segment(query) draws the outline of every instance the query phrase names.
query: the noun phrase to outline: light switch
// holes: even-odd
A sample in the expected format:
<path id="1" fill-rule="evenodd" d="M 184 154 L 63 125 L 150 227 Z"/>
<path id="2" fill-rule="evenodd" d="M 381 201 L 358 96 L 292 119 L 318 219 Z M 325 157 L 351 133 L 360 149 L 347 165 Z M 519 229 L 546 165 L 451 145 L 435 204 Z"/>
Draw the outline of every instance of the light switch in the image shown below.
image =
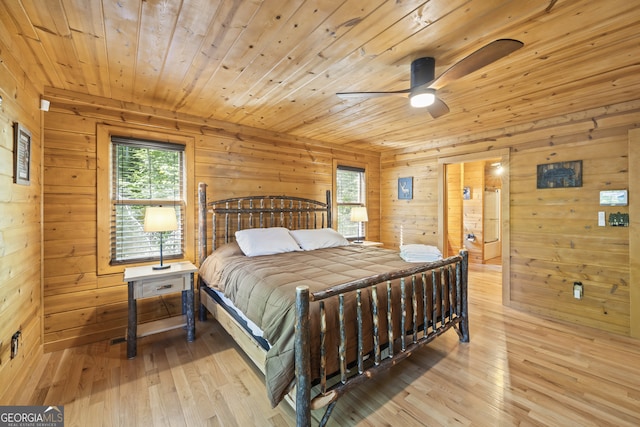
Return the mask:
<path id="1" fill-rule="evenodd" d="M 603 211 L 599 211 L 598 214 L 598 226 L 604 227 L 606 224 L 605 212 Z"/>

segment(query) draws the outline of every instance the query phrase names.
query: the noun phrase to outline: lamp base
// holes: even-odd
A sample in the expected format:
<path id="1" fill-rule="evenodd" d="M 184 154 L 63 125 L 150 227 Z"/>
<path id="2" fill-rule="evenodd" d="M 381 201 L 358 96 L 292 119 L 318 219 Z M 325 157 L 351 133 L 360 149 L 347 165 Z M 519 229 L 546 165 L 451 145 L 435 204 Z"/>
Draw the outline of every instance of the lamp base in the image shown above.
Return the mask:
<path id="1" fill-rule="evenodd" d="M 156 265 L 152 266 L 152 270 L 161 270 L 170 268 L 172 266 L 169 264 L 165 264 L 161 265 Z"/>
<path id="2" fill-rule="evenodd" d="M 354 240 L 353 243 L 356 244 L 362 244 L 365 242 L 362 240 Z"/>

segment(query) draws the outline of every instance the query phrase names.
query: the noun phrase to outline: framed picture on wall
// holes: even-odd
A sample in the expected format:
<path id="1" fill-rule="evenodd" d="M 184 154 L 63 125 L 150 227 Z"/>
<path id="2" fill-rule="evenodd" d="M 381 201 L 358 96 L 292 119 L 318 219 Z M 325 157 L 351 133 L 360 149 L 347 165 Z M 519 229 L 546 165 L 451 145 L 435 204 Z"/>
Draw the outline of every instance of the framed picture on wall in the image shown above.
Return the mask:
<path id="1" fill-rule="evenodd" d="M 405 177 L 401 178 L 398 178 L 398 199 L 403 199 L 408 200 L 412 199 L 413 195 L 413 177 Z"/>
<path id="2" fill-rule="evenodd" d="M 568 161 L 537 165 L 537 189 L 557 188 L 582 187 L 582 160 L 575 161 Z"/>
<path id="3" fill-rule="evenodd" d="M 30 185 L 31 143 L 31 135 L 30 131 L 18 123 L 14 123 L 14 182 L 17 184 L 26 185 Z"/>
<path id="4" fill-rule="evenodd" d="M 466 186 L 466 187 L 463 188 L 463 199 L 466 200 L 470 200 L 471 198 L 471 187 Z"/>

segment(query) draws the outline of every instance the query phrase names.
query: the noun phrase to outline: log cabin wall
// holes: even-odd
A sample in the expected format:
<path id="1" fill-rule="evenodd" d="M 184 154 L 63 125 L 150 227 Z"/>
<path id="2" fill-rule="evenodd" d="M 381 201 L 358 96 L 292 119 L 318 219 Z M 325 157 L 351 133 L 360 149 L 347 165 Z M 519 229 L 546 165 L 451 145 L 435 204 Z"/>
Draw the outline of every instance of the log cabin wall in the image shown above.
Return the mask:
<path id="1" fill-rule="evenodd" d="M 12 385 L 29 373 L 31 366 L 39 360 L 42 349 L 41 237 L 41 159 L 42 155 L 41 132 L 42 114 L 39 108 L 41 88 L 35 87 L 28 78 L 19 61 L 7 54 L 7 50 L 0 40 L 0 95 L 2 99 L 0 107 L 0 402 L 7 403 L 14 390 Z M 28 186 L 14 183 L 14 125 L 17 121 L 31 133 L 30 181 Z M 11 358 L 11 338 L 18 330 L 20 334 L 17 357 Z"/>
<path id="2" fill-rule="evenodd" d="M 447 173 L 446 171 L 447 180 L 446 199 L 443 201 L 447 204 L 443 210 L 447 213 L 446 218 L 447 224 L 446 228 L 447 232 L 447 246 L 446 251 L 443 249 L 444 256 L 448 256 L 453 254 L 457 254 L 463 246 L 463 199 L 462 194 L 463 190 L 462 177 L 462 164 L 452 164 L 447 166 Z"/>
<path id="3" fill-rule="evenodd" d="M 259 130 L 186 116 L 101 98 L 48 89 L 46 95 L 51 101 L 51 108 L 44 120 L 44 337 L 45 352 L 95 341 L 122 337 L 125 331 L 127 316 L 127 292 L 121 271 L 110 274 L 99 274 L 97 270 L 97 175 L 98 129 L 110 126 L 191 138 L 194 144 L 195 164 L 187 164 L 187 177 L 195 183 L 189 202 L 197 202 L 197 182 L 207 182 L 209 200 L 252 194 L 291 194 L 325 200 L 325 191 L 332 188 L 333 163 L 364 165 L 366 169 L 369 213 L 368 238 L 379 239 L 379 155 L 334 148 L 318 142 L 297 139 Z M 165 298 L 162 305 L 152 299 L 139 301 L 139 319 L 145 321 L 165 317 L 179 310 L 179 301 L 175 298 Z M 190 241 L 190 259 L 195 262 L 195 241 Z"/>
<path id="4" fill-rule="evenodd" d="M 484 240 L 483 213 L 484 183 L 484 162 L 482 161 L 463 163 L 463 187 L 469 188 L 469 195 L 467 200 L 463 198 L 462 205 L 463 229 L 463 245 L 469 252 L 469 262 L 481 264 L 483 261 L 483 244 Z M 472 238 L 466 237 L 473 234 Z"/>
<path id="5" fill-rule="evenodd" d="M 405 242 L 438 244 L 436 219 L 439 214 L 437 199 L 439 184 L 436 171 L 439 157 L 486 153 L 488 158 L 495 149 L 510 149 L 510 163 L 505 165 L 510 185 L 509 237 L 507 259 L 510 263 L 505 304 L 551 318 L 582 324 L 619 334 L 636 336 L 630 323 L 631 308 L 640 309 L 630 298 L 630 287 L 639 285 L 630 281 L 630 227 L 598 227 L 598 211 L 613 212 L 629 212 L 629 207 L 605 207 L 599 205 L 599 194 L 601 190 L 630 188 L 629 171 L 640 168 L 638 164 L 629 164 L 629 131 L 640 125 L 640 100 L 590 110 L 481 134 L 451 137 L 444 148 L 439 140 L 432 143 L 439 149 L 430 149 L 431 143 L 427 142 L 418 150 L 400 150 L 383 153 L 381 160 L 381 208 L 384 215 L 381 224 L 381 236 L 387 247 L 397 244 L 402 226 Z M 571 160 L 583 160 L 582 188 L 536 189 L 536 165 Z M 400 204 L 395 193 L 396 178 L 414 174 L 414 200 Z M 583 300 L 574 299 L 572 292 L 574 280 L 584 284 Z"/>

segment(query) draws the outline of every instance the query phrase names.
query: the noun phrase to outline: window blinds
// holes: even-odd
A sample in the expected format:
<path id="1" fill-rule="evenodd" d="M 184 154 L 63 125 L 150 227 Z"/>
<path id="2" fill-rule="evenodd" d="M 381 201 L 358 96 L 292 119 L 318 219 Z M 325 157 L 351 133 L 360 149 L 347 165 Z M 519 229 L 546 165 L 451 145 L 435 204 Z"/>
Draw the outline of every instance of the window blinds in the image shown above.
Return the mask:
<path id="1" fill-rule="evenodd" d="M 159 259 L 160 237 L 159 233 L 145 233 L 143 228 L 145 209 L 149 206 L 174 206 L 178 221 L 178 231 L 163 233 L 163 256 L 168 259 L 182 257 L 184 250 L 184 214 L 185 210 L 184 193 L 184 145 L 112 136 L 112 138 L 111 233 L 111 264 L 148 261 Z"/>

